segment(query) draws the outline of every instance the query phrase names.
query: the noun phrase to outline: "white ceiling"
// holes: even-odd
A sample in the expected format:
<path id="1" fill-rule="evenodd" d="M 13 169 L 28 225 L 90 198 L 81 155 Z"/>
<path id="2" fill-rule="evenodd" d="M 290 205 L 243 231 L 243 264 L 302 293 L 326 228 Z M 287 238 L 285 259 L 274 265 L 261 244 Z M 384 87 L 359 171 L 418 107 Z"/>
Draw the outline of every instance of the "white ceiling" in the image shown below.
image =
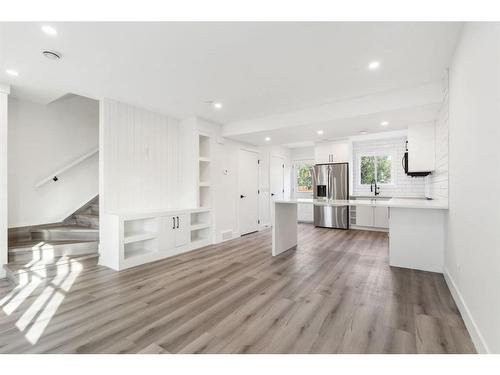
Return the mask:
<path id="1" fill-rule="evenodd" d="M 340 99 L 375 93 L 439 80 L 449 63 L 461 29 L 461 23 L 340 23 L 336 22 L 322 23 L 211 23 L 49 23 L 57 29 L 58 35 L 54 37 L 47 36 L 39 29 L 43 23 L 0 23 L 0 82 L 11 83 L 13 96 L 39 102 L 47 103 L 67 93 L 74 93 L 95 98 L 108 97 L 181 118 L 197 115 L 222 123 L 234 122 Z M 61 61 L 51 61 L 41 55 L 42 49 L 54 49 L 64 54 Z M 205 100 L 220 100 L 225 107 L 218 113 L 205 104 Z M 370 60 L 380 60 L 381 68 L 374 72 L 366 70 Z M 7 67 L 19 71 L 19 77 L 8 76 L 4 72 Z"/>
<path id="2" fill-rule="evenodd" d="M 347 118 L 338 119 L 322 123 L 315 123 L 261 131 L 231 136 L 230 138 L 243 142 L 259 146 L 268 144 L 275 145 L 282 145 L 293 148 L 312 145 L 314 141 L 323 141 L 350 137 L 355 135 L 359 135 L 362 130 L 371 133 L 390 132 L 396 130 L 407 129 L 408 125 L 426 123 L 433 120 L 439 108 L 437 103 L 423 106 L 403 109 L 386 112 L 379 112 L 370 114 Z M 390 124 L 384 127 L 379 124 L 386 119 L 390 119 Z M 317 130 L 323 130 L 322 136 L 317 134 Z M 272 139 L 270 141 L 265 141 L 266 136 Z"/>

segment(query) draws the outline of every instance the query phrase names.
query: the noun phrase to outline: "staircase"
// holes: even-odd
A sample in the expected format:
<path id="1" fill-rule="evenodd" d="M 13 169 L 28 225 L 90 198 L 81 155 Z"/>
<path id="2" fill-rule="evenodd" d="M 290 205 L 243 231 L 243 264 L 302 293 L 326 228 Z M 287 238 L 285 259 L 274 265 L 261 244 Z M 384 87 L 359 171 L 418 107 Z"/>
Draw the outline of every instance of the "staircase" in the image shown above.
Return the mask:
<path id="1" fill-rule="evenodd" d="M 43 225 L 29 228 L 21 234 L 9 239 L 8 259 L 9 263 L 5 265 L 7 279 L 17 285 L 24 285 L 32 281 L 40 281 L 58 276 L 63 276 L 68 270 L 97 264 L 98 256 L 99 224 L 99 203 L 97 196 L 61 223 Z"/>

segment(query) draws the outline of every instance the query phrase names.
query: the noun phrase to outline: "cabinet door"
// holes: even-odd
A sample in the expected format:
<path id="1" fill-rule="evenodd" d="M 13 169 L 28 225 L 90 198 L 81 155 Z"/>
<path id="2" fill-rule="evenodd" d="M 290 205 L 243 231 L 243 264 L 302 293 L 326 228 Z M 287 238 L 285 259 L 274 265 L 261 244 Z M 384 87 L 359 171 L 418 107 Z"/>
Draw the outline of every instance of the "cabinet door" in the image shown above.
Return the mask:
<path id="1" fill-rule="evenodd" d="M 161 218 L 162 221 L 161 226 L 160 237 L 159 235 L 160 241 L 160 245 L 159 247 L 160 251 L 167 251 L 173 249 L 175 246 L 175 234 L 176 230 L 175 228 L 176 224 L 174 216 L 165 216 Z"/>
<path id="2" fill-rule="evenodd" d="M 187 244 L 189 240 L 190 232 L 189 216 L 186 213 L 181 215 L 176 215 L 176 219 L 175 240 L 175 247 L 183 246 Z"/>
<path id="3" fill-rule="evenodd" d="M 380 228 L 388 228 L 389 226 L 389 209 L 386 207 L 374 207 L 374 226 Z"/>
<path id="4" fill-rule="evenodd" d="M 331 154 L 330 145 L 329 143 L 317 143 L 315 147 L 315 162 L 316 164 L 327 163 L 329 162 L 329 155 Z"/>
<path id="5" fill-rule="evenodd" d="M 412 125 L 408 127 L 408 172 L 420 172 L 435 171 L 435 127 L 433 123 L 432 124 Z"/>
<path id="6" fill-rule="evenodd" d="M 356 209 L 356 225 L 369 227 L 373 226 L 374 222 L 374 218 L 373 207 L 367 206 L 357 206 Z"/>

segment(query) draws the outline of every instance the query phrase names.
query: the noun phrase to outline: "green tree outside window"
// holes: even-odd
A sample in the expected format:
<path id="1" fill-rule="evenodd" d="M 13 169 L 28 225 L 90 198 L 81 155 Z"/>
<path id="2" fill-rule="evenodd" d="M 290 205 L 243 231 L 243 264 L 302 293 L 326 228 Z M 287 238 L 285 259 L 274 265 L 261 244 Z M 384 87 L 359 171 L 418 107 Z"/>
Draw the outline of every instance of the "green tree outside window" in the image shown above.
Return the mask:
<path id="1" fill-rule="evenodd" d="M 360 162 L 360 167 L 361 185 L 368 185 L 375 181 L 380 184 L 388 184 L 392 183 L 392 159 L 390 155 L 386 155 L 382 156 L 362 156 Z"/>
<path id="2" fill-rule="evenodd" d="M 297 191 L 300 192 L 312 192 L 312 165 L 308 164 L 305 164 L 298 166 L 297 173 Z"/>

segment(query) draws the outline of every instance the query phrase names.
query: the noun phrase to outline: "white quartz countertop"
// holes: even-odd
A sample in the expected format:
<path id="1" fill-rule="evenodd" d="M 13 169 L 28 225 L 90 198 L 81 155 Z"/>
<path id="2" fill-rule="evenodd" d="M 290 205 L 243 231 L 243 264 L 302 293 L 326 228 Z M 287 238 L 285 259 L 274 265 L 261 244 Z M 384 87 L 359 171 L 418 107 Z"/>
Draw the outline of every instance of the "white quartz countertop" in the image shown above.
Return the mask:
<path id="1" fill-rule="evenodd" d="M 376 199 L 365 199 L 343 200 L 328 200 L 330 201 L 322 200 L 305 199 L 285 200 L 276 200 L 275 203 L 282 204 L 313 204 L 319 206 L 365 206 L 378 207 L 401 208 L 433 209 L 448 209 L 448 202 L 441 200 L 431 200 L 415 198 L 392 198 L 388 199 L 382 198 Z"/>

